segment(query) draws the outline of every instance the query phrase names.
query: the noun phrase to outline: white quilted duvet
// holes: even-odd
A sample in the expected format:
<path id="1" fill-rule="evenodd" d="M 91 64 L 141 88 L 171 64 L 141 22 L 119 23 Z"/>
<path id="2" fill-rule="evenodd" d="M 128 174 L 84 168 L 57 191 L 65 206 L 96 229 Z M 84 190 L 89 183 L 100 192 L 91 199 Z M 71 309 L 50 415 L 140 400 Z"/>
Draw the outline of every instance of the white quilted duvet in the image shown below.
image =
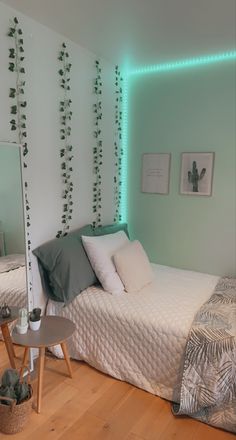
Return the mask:
<path id="1" fill-rule="evenodd" d="M 155 281 L 137 293 L 117 295 L 113 296 L 97 287 L 93 286 L 80 294 L 75 299 L 69 306 L 65 307 L 59 303 L 49 301 L 46 314 L 54 314 L 70 318 L 76 325 L 76 330 L 68 345 L 71 357 L 77 359 L 85 361 L 94 367 L 114 377 L 131 383 L 142 389 L 170 400 L 176 400 L 180 378 L 180 372 L 187 336 L 196 311 L 210 296 L 219 278 L 214 276 L 152 264 L 155 275 Z"/>
<path id="2" fill-rule="evenodd" d="M 27 307 L 26 279 L 26 270 L 24 266 L 13 270 L 7 271 L 9 272 L 0 273 L 0 306 L 4 304 L 5 302 L 9 305 L 13 305 L 19 307 Z"/>

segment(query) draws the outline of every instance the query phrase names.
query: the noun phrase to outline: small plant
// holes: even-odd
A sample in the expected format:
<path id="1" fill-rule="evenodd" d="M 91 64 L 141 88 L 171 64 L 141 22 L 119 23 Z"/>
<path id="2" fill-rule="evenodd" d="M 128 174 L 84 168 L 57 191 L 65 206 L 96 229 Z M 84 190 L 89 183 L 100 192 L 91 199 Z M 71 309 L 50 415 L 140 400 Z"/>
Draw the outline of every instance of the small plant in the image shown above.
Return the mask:
<path id="1" fill-rule="evenodd" d="M 32 322 L 36 322 L 40 320 L 41 318 L 41 309 L 39 308 L 35 308 L 30 312 L 29 316 L 29 320 Z"/>
<path id="2" fill-rule="evenodd" d="M 198 192 L 198 184 L 200 180 L 202 180 L 206 173 L 206 168 L 202 168 L 200 175 L 199 175 L 196 161 L 193 161 L 192 167 L 192 171 L 188 171 L 188 182 L 192 184 L 192 191 L 194 192 Z"/>
<path id="3" fill-rule="evenodd" d="M 8 369 L 3 373 L 0 388 L 0 394 L 1 398 L 0 402 L 1 404 L 10 405 L 10 400 L 4 400 L 3 397 L 11 398 L 11 399 L 15 400 L 17 405 L 27 400 L 31 397 L 32 393 L 31 385 L 25 382 L 20 380 L 20 375 L 18 371 L 14 369 Z"/>

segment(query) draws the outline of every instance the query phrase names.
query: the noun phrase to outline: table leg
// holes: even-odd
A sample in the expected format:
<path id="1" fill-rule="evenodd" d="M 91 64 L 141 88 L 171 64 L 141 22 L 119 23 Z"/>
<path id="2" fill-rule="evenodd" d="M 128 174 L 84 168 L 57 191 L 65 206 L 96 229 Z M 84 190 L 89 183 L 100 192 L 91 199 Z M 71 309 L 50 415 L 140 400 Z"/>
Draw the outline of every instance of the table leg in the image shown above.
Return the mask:
<path id="1" fill-rule="evenodd" d="M 8 324 L 2 324 L 1 327 L 3 337 L 8 355 L 11 367 L 14 369 L 16 368 L 15 361 L 14 359 L 15 355 L 13 346 L 11 338 L 9 331 Z"/>
<path id="2" fill-rule="evenodd" d="M 68 352 L 67 347 L 65 342 L 61 343 L 61 346 L 64 356 L 67 366 L 69 373 L 69 375 L 72 379 L 72 370 L 71 366 L 70 359 Z"/>
<path id="3" fill-rule="evenodd" d="M 22 378 L 24 371 L 24 367 L 27 366 L 28 360 L 29 347 L 26 347 L 24 351 L 23 359 L 22 364 L 20 371 L 20 377 Z"/>
<path id="4" fill-rule="evenodd" d="M 40 413 L 41 409 L 42 392 L 43 378 L 43 374 L 45 358 L 45 347 L 40 347 L 39 350 L 39 356 L 38 375 L 38 383 L 37 402 L 37 412 Z"/>

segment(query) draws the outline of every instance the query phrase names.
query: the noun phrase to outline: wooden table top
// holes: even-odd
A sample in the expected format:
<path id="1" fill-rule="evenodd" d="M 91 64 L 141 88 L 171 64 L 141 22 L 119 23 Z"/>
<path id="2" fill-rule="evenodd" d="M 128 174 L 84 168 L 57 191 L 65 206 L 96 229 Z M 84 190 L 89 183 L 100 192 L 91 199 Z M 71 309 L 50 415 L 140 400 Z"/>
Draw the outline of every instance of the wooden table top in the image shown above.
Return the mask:
<path id="1" fill-rule="evenodd" d="M 19 308 L 20 307 L 10 307 L 11 312 L 11 316 L 7 318 L 2 318 L 0 314 L 0 326 L 4 324 L 7 324 L 12 322 L 16 320 L 17 318 L 18 320 Z"/>
<path id="2" fill-rule="evenodd" d="M 59 344 L 63 342 L 72 335 L 75 330 L 75 324 L 70 320 L 66 318 L 55 316 L 43 316 L 41 319 L 41 325 L 39 330 L 35 331 L 28 329 L 27 333 L 22 335 L 17 333 L 16 329 L 14 329 L 12 335 L 12 339 L 13 343 L 21 346 L 34 348 L 47 347 L 53 346 Z"/>

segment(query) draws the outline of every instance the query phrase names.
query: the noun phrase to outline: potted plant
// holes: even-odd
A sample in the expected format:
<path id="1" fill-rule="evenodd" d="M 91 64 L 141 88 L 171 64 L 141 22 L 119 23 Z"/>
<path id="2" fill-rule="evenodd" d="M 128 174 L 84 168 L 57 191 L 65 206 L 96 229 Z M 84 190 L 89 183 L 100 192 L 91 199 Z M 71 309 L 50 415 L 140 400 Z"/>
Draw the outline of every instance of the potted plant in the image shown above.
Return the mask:
<path id="1" fill-rule="evenodd" d="M 39 308 L 35 308 L 30 312 L 29 317 L 29 323 L 31 330 L 37 331 L 38 330 L 39 330 L 41 323 L 41 309 Z"/>
<path id="2" fill-rule="evenodd" d="M 0 388 L 0 431 L 7 434 L 12 434 L 21 431 L 28 420 L 32 407 L 33 391 L 30 382 L 30 374 L 28 370 L 27 381 L 22 380 L 18 371 L 14 369 L 8 369 L 3 373 Z"/>

